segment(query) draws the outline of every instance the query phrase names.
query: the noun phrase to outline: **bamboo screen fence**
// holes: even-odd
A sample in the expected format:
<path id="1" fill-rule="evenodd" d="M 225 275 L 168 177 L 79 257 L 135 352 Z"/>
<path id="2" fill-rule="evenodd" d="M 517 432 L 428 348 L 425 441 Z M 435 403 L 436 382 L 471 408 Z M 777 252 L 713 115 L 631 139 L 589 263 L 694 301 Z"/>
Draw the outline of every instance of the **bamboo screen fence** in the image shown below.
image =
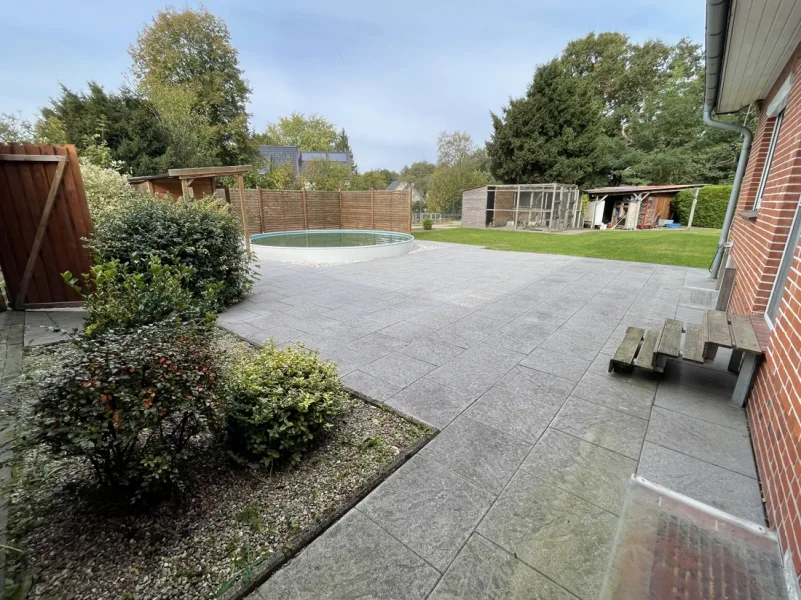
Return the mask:
<path id="1" fill-rule="evenodd" d="M 245 189 L 245 210 L 248 234 L 311 229 L 369 229 L 411 233 L 411 193 L 404 191 L 340 191 L 271 190 L 257 189 Z M 231 188 L 229 196 L 235 214 L 241 214 L 239 191 Z M 225 197 L 225 190 L 217 189 L 217 197 Z"/>

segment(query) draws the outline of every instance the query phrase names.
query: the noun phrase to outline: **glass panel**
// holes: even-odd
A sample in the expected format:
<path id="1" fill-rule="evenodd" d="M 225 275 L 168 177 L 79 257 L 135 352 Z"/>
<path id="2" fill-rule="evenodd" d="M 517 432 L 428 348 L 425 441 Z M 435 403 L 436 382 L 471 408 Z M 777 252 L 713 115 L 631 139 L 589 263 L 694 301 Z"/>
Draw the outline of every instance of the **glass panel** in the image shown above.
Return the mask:
<path id="1" fill-rule="evenodd" d="M 771 293 L 769 300 L 766 314 L 772 326 L 778 313 L 779 308 L 787 279 L 801 235 L 801 200 L 799 200 L 790 233 L 785 247 L 777 274 Z"/>
<path id="2" fill-rule="evenodd" d="M 758 210 L 762 200 L 769 174 L 783 119 L 783 111 L 776 118 L 769 146 L 768 152 L 758 188 L 754 206 L 754 210 Z"/>
<path id="3" fill-rule="evenodd" d="M 788 600 L 780 549 L 777 536 L 762 526 L 744 521 L 636 476 L 631 480 L 618 525 L 618 530 L 600 598 L 604 600 L 709 599 L 746 600 L 762 599 Z"/>

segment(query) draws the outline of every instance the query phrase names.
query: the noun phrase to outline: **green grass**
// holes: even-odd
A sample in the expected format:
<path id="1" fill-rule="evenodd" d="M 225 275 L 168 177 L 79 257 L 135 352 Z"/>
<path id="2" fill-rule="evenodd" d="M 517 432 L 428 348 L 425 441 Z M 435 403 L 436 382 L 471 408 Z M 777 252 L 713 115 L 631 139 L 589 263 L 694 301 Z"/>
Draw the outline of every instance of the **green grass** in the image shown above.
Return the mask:
<path id="1" fill-rule="evenodd" d="M 632 231 L 596 231 L 577 234 L 557 234 L 479 229 L 454 228 L 448 229 L 414 232 L 415 239 L 485 246 L 489 249 L 579 256 L 705 268 L 709 266 L 716 250 L 720 231 L 715 229 Z"/>

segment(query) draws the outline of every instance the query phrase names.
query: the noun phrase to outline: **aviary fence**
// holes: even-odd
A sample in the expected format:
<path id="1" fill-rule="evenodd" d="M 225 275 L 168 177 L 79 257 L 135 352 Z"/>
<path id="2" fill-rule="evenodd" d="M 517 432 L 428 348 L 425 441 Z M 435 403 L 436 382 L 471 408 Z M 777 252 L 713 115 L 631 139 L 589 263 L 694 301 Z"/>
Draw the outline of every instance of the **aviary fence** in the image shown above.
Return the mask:
<path id="1" fill-rule="evenodd" d="M 313 229 L 367 229 L 411 233 L 411 193 L 406 191 L 340 191 L 272 190 L 256 188 L 244 190 L 247 234 Z M 238 190 L 231 189 L 227 195 L 235 214 L 241 214 L 240 201 Z M 216 195 L 222 198 L 226 197 L 226 190 L 218 189 Z"/>

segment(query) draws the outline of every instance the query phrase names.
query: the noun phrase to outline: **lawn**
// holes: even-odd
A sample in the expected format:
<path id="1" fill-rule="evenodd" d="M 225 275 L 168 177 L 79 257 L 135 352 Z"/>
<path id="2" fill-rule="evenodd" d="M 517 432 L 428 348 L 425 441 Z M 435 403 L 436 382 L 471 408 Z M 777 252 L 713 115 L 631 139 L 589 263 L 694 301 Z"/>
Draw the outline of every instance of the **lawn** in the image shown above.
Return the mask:
<path id="1" fill-rule="evenodd" d="M 456 228 L 415 232 L 416 239 L 484 246 L 489 249 L 579 256 L 706 268 L 710 265 L 717 247 L 720 231 L 714 229 L 627 231 L 596 231 L 577 234 L 559 234 L 481 229 Z"/>

